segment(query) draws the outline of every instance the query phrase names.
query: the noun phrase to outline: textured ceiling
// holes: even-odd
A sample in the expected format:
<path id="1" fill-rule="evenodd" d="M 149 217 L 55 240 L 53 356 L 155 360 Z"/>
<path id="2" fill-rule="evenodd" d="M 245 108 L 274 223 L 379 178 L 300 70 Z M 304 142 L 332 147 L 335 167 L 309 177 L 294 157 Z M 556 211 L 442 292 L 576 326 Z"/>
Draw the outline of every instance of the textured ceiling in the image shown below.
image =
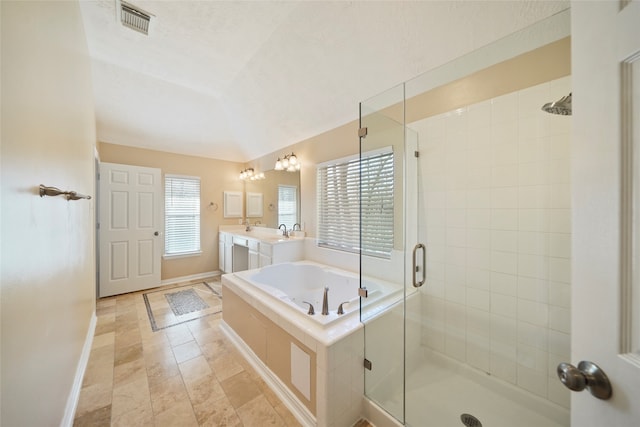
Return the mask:
<path id="1" fill-rule="evenodd" d="M 105 142 L 241 162 L 249 161 L 358 118 L 358 102 L 483 45 L 566 8 L 568 1 L 426 1 L 422 2 L 268 1 L 134 1 L 129 2 L 153 14 L 149 35 L 145 36 L 121 25 L 116 13 L 116 0 L 80 1 L 90 54 L 92 59 L 98 139 Z"/>

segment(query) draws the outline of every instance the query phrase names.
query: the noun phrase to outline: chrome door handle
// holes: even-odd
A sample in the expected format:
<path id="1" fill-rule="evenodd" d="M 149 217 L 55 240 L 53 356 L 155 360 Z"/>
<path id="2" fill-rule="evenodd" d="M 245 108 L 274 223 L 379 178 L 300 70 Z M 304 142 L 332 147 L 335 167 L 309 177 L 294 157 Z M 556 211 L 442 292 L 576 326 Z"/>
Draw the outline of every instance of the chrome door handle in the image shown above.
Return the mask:
<path id="1" fill-rule="evenodd" d="M 413 271 L 412 275 L 413 285 L 415 288 L 419 288 L 425 283 L 426 277 L 426 251 L 425 247 L 422 243 L 418 243 L 413 250 Z M 419 270 L 419 266 L 417 265 L 417 261 L 416 257 L 418 249 L 422 249 L 422 269 L 423 267 L 422 276 L 422 280 L 418 282 L 417 279 L 417 273 Z"/>
<path id="2" fill-rule="evenodd" d="M 557 368 L 557 375 L 561 382 L 568 388 L 573 391 L 581 391 L 587 388 L 593 396 L 599 399 L 606 400 L 610 398 L 612 394 L 612 389 L 609 379 L 601 368 L 594 363 L 587 361 L 580 361 L 577 368 L 569 363 L 560 363 Z"/>

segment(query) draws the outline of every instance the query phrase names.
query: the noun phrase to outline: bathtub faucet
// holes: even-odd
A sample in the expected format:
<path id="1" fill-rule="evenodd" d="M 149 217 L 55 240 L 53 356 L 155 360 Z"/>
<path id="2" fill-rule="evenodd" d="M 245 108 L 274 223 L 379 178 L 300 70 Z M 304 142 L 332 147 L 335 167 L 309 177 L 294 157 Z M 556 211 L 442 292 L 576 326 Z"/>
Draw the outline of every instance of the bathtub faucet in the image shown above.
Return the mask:
<path id="1" fill-rule="evenodd" d="M 289 233 L 288 232 L 285 224 L 280 224 L 278 228 L 278 229 L 282 229 L 284 226 L 283 235 L 285 237 L 289 237 Z"/>
<path id="2" fill-rule="evenodd" d="M 323 315 L 327 315 L 329 314 L 328 303 L 328 295 L 329 287 L 327 286 L 326 285 L 324 289 L 323 300 L 322 310 L 321 314 Z"/>

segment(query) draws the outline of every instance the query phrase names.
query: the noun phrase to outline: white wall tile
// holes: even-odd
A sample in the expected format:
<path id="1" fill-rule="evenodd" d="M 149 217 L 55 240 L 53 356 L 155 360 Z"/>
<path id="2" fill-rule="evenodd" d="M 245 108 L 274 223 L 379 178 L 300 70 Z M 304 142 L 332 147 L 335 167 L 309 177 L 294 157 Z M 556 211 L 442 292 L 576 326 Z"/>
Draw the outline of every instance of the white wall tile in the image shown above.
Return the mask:
<path id="1" fill-rule="evenodd" d="M 529 231 L 520 231 L 518 234 L 518 252 L 522 254 L 541 255 L 547 255 L 548 253 L 549 240 L 548 233 Z"/>
<path id="2" fill-rule="evenodd" d="M 500 166 L 518 164 L 518 156 L 517 133 L 514 133 L 517 127 L 505 126 L 501 126 L 501 129 L 496 129 L 492 136 L 494 145 L 492 147 L 492 166 Z"/>
<path id="3" fill-rule="evenodd" d="M 556 257 L 571 258 L 571 234 L 567 233 L 549 233 L 549 256 Z"/>
<path id="4" fill-rule="evenodd" d="M 467 287 L 466 292 L 466 300 L 467 306 L 473 308 L 486 311 L 490 311 L 491 305 L 491 296 L 490 292 L 473 288 Z"/>
<path id="5" fill-rule="evenodd" d="M 491 220 L 492 213 L 491 209 L 467 209 L 467 226 L 470 228 L 491 228 L 492 218 Z M 516 214 L 516 227 L 517 225 L 517 212 Z"/>
<path id="6" fill-rule="evenodd" d="M 517 306 L 518 311 L 517 316 L 518 320 L 530 323 L 538 326 L 542 326 L 546 327 L 548 324 L 548 308 L 547 304 L 528 300 L 518 299 Z"/>
<path id="7" fill-rule="evenodd" d="M 548 276 L 550 281 L 569 283 L 571 279 L 571 263 L 570 259 L 564 258 L 555 258 L 549 257 L 549 274 Z"/>
<path id="8" fill-rule="evenodd" d="M 518 298 L 541 303 L 547 303 L 549 299 L 548 284 L 547 280 L 531 277 L 526 277 L 520 276 L 518 278 L 517 293 Z"/>
<path id="9" fill-rule="evenodd" d="M 495 230 L 518 230 L 519 226 L 519 209 L 491 209 L 491 228 Z"/>
<path id="10" fill-rule="evenodd" d="M 466 231 L 466 239 L 467 247 L 471 248 L 480 249 L 489 249 L 492 247 L 491 230 L 485 229 L 468 228 Z"/>
<path id="11" fill-rule="evenodd" d="M 467 208 L 478 208 L 487 209 L 491 208 L 491 190 L 487 188 L 481 189 L 471 189 L 467 191 Z"/>
<path id="12" fill-rule="evenodd" d="M 549 263 L 548 258 L 544 256 L 525 254 L 518 254 L 518 275 L 521 276 L 542 279 L 546 279 L 549 271 Z"/>
<path id="13" fill-rule="evenodd" d="M 510 318 L 516 318 L 517 311 L 516 308 L 516 297 L 512 296 L 505 295 L 499 294 L 491 294 L 491 312 L 494 314 Z"/>
<path id="14" fill-rule="evenodd" d="M 467 279 L 467 287 L 476 289 L 481 290 L 490 290 L 491 282 L 491 273 L 489 269 L 472 268 L 468 266 L 466 275 Z"/>
<path id="15" fill-rule="evenodd" d="M 492 271 L 509 274 L 517 274 L 518 262 L 518 258 L 516 253 L 503 252 L 497 251 L 491 251 L 491 267 Z"/>
<path id="16" fill-rule="evenodd" d="M 518 165 L 512 165 L 496 166 L 491 168 L 492 174 L 492 188 L 501 187 L 511 187 L 518 183 L 518 178 L 519 172 Z"/>
<path id="17" fill-rule="evenodd" d="M 485 101 L 480 103 L 469 106 L 467 113 L 468 119 L 468 126 L 470 133 L 480 128 L 488 127 L 491 122 L 491 114 L 492 106 L 490 101 Z"/>
<path id="18" fill-rule="evenodd" d="M 428 243 L 427 285 L 420 290 L 428 302 L 422 304 L 423 321 L 421 342 L 425 345 L 559 404 L 568 406 L 568 394 L 558 387 L 553 364 L 569 358 L 570 329 L 571 271 L 570 120 L 541 113 L 540 106 L 570 92 L 570 78 L 563 78 L 426 120 L 421 129 L 420 181 L 422 185 L 421 203 L 427 216 L 421 237 Z"/>
<path id="19" fill-rule="evenodd" d="M 491 292 L 495 294 L 496 293 L 504 295 L 515 296 L 517 295 L 517 285 L 518 277 L 513 274 L 508 274 L 495 272 L 491 272 Z"/>
<path id="20" fill-rule="evenodd" d="M 491 230 L 491 249 L 500 251 L 511 252 L 518 252 L 518 234 L 516 231 L 500 230 Z"/>
<path id="21" fill-rule="evenodd" d="M 467 263 L 467 267 L 476 269 L 489 270 L 491 269 L 491 253 L 485 249 L 467 248 L 467 255 L 466 259 Z"/>
<path id="22" fill-rule="evenodd" d="M 498 209 L 513 209 L 518 208 L 518 187 L 501 187 L 497 188 L 492 188 L 491 193 L 491 207 Z"/>

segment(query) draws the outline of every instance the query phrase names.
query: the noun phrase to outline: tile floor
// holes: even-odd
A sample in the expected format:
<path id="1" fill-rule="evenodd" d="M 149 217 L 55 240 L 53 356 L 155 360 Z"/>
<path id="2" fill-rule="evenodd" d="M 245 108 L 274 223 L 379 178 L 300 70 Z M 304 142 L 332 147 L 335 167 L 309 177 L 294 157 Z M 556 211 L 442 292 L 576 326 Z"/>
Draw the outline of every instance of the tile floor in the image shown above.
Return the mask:
<path id="1" fill-rule="evenodd" d="M 97 324 L 92 348 L 82 387 L 73 426 L 246 426 L 296 426 L 300 425 L 290 412 L 248 363 L 242 357 L 220 329 L 221 313 L 213 314 L 153 332 L 144 302 L 143 291 L 97 300 Z M 206 280 L 213 285 L 220 285 L 218 277 Z M 366 421 L 360 420 L 358 427 L 370 426 Z"/>

